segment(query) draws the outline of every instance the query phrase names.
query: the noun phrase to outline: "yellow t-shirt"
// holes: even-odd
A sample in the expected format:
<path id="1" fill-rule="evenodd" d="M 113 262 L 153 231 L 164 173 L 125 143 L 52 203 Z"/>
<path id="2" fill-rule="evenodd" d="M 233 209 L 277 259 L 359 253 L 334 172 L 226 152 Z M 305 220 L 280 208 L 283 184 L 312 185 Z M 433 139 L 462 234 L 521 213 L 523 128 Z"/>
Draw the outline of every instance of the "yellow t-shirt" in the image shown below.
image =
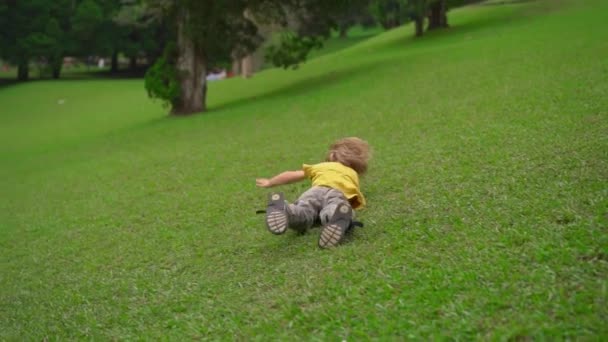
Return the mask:
<path id="1" fill-rule="evenodd" d="M 313 165 L 303 164 L 303 170 L 306 176 L 312 180 L 312 186 L 324 186 L 333 188 L 342 191 L 351 204 L 354 209 L 358 209 L 364 207 L 366 203 L 364 197 L 359 189 L 359 178 L 357 172 L 351 168 L 337 162 L 325 162 Z"/>

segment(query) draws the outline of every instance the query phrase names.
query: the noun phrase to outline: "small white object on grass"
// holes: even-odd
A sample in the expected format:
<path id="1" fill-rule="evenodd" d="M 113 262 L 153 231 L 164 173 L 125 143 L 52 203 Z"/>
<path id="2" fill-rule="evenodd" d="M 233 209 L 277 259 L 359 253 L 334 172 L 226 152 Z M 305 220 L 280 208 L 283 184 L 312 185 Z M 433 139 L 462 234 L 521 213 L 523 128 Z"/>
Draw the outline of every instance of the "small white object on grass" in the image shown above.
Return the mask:
<path id="1" fill-rule="evenodd" d="M 58 105 L 63 105 L 65 103 L 65 99 L 59 99 L 57 102 Z"/>

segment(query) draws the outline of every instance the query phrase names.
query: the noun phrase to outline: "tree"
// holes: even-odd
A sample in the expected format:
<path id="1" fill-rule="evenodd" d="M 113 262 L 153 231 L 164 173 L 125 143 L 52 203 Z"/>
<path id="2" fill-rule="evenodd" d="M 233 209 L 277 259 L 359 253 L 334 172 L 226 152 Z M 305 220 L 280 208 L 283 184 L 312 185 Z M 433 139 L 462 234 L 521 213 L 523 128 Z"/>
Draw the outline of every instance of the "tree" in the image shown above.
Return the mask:
<path id="1" fill-rule="evenodd" d="M 87 57 L 97 53 L 101 49 L 99 36 L 102 31 L 101 29 L 104 18 L 102 9 L 98 3 L 94 0 L 84 0 L 77 5 L 77 7 L 71 21 L 73 33 L 73 37 L 76 43 L 77 49 L 76 53 L 81 56 Z"/>
<path id="2" fill-rule="evenodd" d="M 346 38 L 348 29 L 359 24 L 367 27 L 376 26 L 376 21 L 370 10 L 371 0 L 355 0 L 350 2 L 348 7 L 343 11 L 336 13 L 335 18 L 336 24 L 341 38 Z"/>
<path id="3" fill-rule="evenodd" d="M 64 56 L 71 55 L 82 57 L 99 56 L 113 56 L 113 66 L 117 68 L 117 58 L 120 51 L 135 60 L 139 56 L 147 56 L 158 57 L 163 50 L 159 48 L 163 35 L 158 25 L 152 25 L 146 13 L 142 16 L 138 16 L 128 25 L 122 25 L 116 19 L 122 8 L 133 8 L 133 4 L 142 5 L 144 0 L 30 0 L 26 1 L 16 0 L 2 0 L 0 4 L 0 44 L 0 57 L 10 63 L 18 66 L 18 78 L 23 81 L 29 78 L 31 64 L 38 63 L 56 79 L 60 76 Z"/>
<path id="4" fill-rule="evenodd" d="M 124 52 L 125 46 L 129 46 L 125 41 L 125 34 L 123 29 L 116 20 L 123 8 L 128 6 L 129 1 L 125 0 L 96 0 L 101 16 L 96 26 L 96 41 L 97 45 L 94 49 L 87 52 L 82 51 L 80 54 L 85 55 L 93 53 L 103 57 L 111 56 L 111 72 L 118 72 L 118 56 L 121 51 Z"/>
<path id="5" fill-rule="evenodd" d="M 165 66 L 164 68 L 152 68 L 157 71 L 169 67 L 175 68 L 175 73 L 161 72 L 147 74 L 147 89 L 150 96 L 163 98 L 168 92 L 164 89 L 155 89 L 156 86 L 168 86 L 178 85 L 177 97 L 166 99 L 170 104 L 172 114 L 189 114 L 206 110 L 207 85 L 205 76 L 210 65 L 223 61 L 229 61 L 234 57 L 240 58 L 250 53 L 261 44 L 262 40 L 258 33 L 256 22 L 286 27 L 290 21 L 298 28 L 282 36 L 277 45 L 270 52 L 270 57 L 275 63 L 285 67 L 296 64 L 304 60 L 311 49 L 318 46 L 319 37 L 328 35 L 333 23 L 331 16 L 348 4 L 348 1 L 298 0 L 149 0 L 148 5 L 162 15 L 163 20 L 170 25 L 170 30 L 174 36 L 175 48 L 156 62 Z M 288 48 L 297 49 L 296 53 L 283 54 Z M 177 79 L 171 80 L 172 74 Z M 153 77 L 165 78 L 159 80 Z"/>
<path id="6" fill-rule="evenodd" d="M 447 7 L 446 0 L 436 0 L 430 4 L 428 14 L 428 23 L 427 30 L 432 30 L 442 28 L 448 28 L 447 11 Z"/>
<path id="7" fill-rule="evenodd" d="M 46 68 L 43 69 L 50 71 L 53 78 L 59 78 L 63 60 L 64 46 L 64 33 L 60 27 L 59 22 L 54 18 L 50 18 L 44 31 L 31 36 L 30 39 L 32 39 L 31 44 L 33 54 L 39 58 Z"/>
<path id="8" fill-rule="evenodd" d="M 45 30 L 50 17 L 50 10 L 48 2 L 43 0 L 20 1 L 14 0 L 3 1 L 3 3 L 0 7 L 2 14 L 2 21 L 0 21 L 0 32 L 2 32 L 2 38 L 0 38 L 0 57 L 12 64 L 17 65 L 18 69 L 18 79 L 22 81 L 29 79 L 30 63 L 34 58 L 39 57 L 43 46 L 47 45 L 52 38 L 45 34 Z"/>
<path id="9" fill-rule="evenodd" d="M 112 53 L 112 71 L 118 71 L 117 61 L 118 53 L 122 51 L 130 60 L 130 69 L 133 70 L 137 68 L 137 58 L 141 56 L 145 56 L 150 60 L 156 60 L 162 53 L 162 48 L 163 44 L 166 40 L 165 29 L 162 28 L 160 21 L 154 21 L 155 17 L 153 12 L 146 3 L 139 0 L 131 0 L 127 1 L 123 0 L 120 10 L 114 15 L 113 19 L 114 29 L 118 31 L 115 40 L 114 50 Z"/>
<path id="10" fill-rule="evenodd" d="M 374 0 L 371 5 L 372 13 L 385 29 L 389 29 L 400 25 L 410 21 L 414 21 L 415 31 L 415 36 L 422 36 L 424 32 L 424 21 L 427 14 L 429 0 Z"/>
<path id="11" fill-rule="evenodd" d="M 475 3 L 483 1 L 484 0 L 426 0 L 428 8 L 427 10 L 428 20 L 427 30 L 432 30 L 445 28 L 449 28 L 447 12 L 450 10 L 449 9 L 461 6 L 468 4 Z"/>
<path id="12" fill-rule="evenodd" d="M 42 53 L 43 57 L 47 62 L 53 78 L 59 78 L 63 65 L 63 57 L 71 50 L 73 50 L 73 45 L 70 39 L 70 19 L 73 14 L 72 0 L 57 0 L 49 3 L 50 8 L 49 11 L 50 18 L 46 25 L 45 33 L 49 36 L 50 41 L 50 45 L 46 47 Z"/>
<path id="13" fill-rule="evenodd" d="M 18 80 L 28 80 L 30 72 L 30 64 L 37 61 L 43 63 L 55 78 L 59 77 L 64 53 L 68 47 L 67 32 L 69 28 L 68 21 L 70 9 L 69 0 L 59 0 L 51 2 L 40 0 L 24 1 L 11 0 L 3 2 L 0 6 L 0 15 L 3 19 L 0 23 L 0 56 L 18 67 Z"/>
<path id="14" fill-rule="evenodd" d="M 414 21 L 415 29 L 415 36 L 418 37 L 422 36 L 424 33 L 424 22 L 425 14 L 427 10 L 427 0 L 408 0 L 408 6 L 410 18 Z"/>
<path id="15" fill-rule="evenodd" d="M 95 56 L 117 56 L 113 61 L 117 63 L 117 57 L 120 50 L 124 52 L 130 47 L 125 41 L 123 28 L 117 23 L 115 19 L 126 4 L 121 0 L 83 0 L 77 3 L 74 14 L 71 18 L 72 32 L 71 36 L 75 46 L 72 52 L 78 56 L 87 58 Z M 117 67 L 116 63 L 113 67 Z"/>
<path id="16" fill-rule="evenodd" d="M 400 26 L 402 24 L 408 19 L 408 13 L 407 8 L 408 4 L 408 0 L 373 0 L 370 4 L 370 10 L 371 12 L 384 29 L 389 29 Z"/>
<path id="17" fill-rule="evenodd" d="M 419 37 L 424 34 L 424 23 L 426 17 L 428 19 L 427 31 L 449 27 L 448 22 L 447 11 L 451 8 L 474 2 L 478 2 L 480 0 L 373 0 L 371 9 L 380 23 L 386 28 L 390 28 L 410 20 L 414 20 L 415 30 L 415 36 Z"/>

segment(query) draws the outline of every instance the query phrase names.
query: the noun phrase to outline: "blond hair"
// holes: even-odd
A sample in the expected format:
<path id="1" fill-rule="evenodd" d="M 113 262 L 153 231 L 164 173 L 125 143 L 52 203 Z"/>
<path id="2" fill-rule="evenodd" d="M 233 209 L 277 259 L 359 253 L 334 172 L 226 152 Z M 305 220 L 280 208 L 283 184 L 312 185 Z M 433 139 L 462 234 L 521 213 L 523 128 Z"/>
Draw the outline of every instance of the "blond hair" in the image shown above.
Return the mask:
<path id="1" fill-rule="evenodd" d="M 348 137 L 336 141 L 331 145 L 326 157 L 326 161 L 334 162 L 338 162 L 355 170 L 357 173 L 362 174 L 366 172 L 371 154 L 369 146 L 367 142 L 357 137 Z"/>

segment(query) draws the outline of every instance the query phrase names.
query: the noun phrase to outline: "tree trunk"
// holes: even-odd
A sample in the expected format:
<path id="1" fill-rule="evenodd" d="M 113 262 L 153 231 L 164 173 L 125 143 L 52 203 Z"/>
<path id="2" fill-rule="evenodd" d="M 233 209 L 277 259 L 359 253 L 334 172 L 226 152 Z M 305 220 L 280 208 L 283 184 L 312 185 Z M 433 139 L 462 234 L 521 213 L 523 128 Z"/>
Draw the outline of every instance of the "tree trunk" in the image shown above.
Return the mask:
<path id="1" fill-rule="evenodd" d="M 449 27 L 447 15 L 447 7 L 446 0 L 442 0 L 441 3 L 442 3 L 441 16 L 441 20 L 440 24 L 442 28 L 447 28 Z"/>
<path id="2" fill-rule="evenodd" d="M 111 72 L 114 73 L 118 72 L 119 68 L 118 63 L 118 53 L 119 52 L 115 51 L 112 53 L 111 62 Z"/>
<path id="3" fill-rule="evenodd" d="M 196 49 L 194 42 L 189 36 L 186 28 L 189 19 L 189 15 L 185 9 L 181 9 L 178 15 L 177 28 L 177 34 L 178 58 L 176 66 L 180 83 L 180 97 L 173 103 L 171 115 L 186 115 L 206 111 L 206 94 L 207 90 L 206 77 L 206 61 L 202 52 Z"/>
<path id="4" fill-rule="evenodd" d="M 429 21 L 428 25 L 427 30 L 431 30 L 448 27 L 446 9 L 446 4 L 445 0 L 440 0 L 431 4 L 430 9 L 428 16 Z"/>
<path id="5" fill-rule="evenodd" d="M 18 68 L 18 73 L 17 77 L 19 81 L 25 81 L 29 79 L 29 61 L 23 61 L 19 63 Z"/>
<path id="6" fill-rule="evenodd" d="M 248 78 L 252 77 L 253 73 L 253 57 L 250 53 L 242 59 L 242 63 L 241 67 L 242 77 L 244 78 Z"/>
<path id="7" fill-rule="evenodd" d="M 232 65 L 232 69 L 231 70 L 233 75 L 240 75 L 241 73 L 241 59 L 239 58 L 233 57 Z"/>
<path id="8" fill-rule="evenodd" d="M 428 21 L 427 30 L 432 30 L 440 28 L 440 2 L 438 1 L 431 4 L 429 9 L 428 16 Z"/>
<path id="9" fill-rule="evenodd" d="M 49 58 L 49 62 L 52 74 L 52 78 L 57 80 L 60 76 L 61 71 L 63 66 L 63 56 L 62 54 L 58 54 Z"/>
<path id="10" fill-rule="evenodd" d="M 391 21 L 387 20 L 382 20 L 380 23 L 384 30 L 388 30 L 392 28 L 392 24 Z"/>
<path id="11" fill-rule="evenodd" d="M 53 79 L 59 79 L 62 68 L 62 65 L 60 64 L 58 65 L 53 65 L 52 70 L 52 75 Z"/>
<path id="12" fill-rule="evenodd" d="M 424 31 L 424 18 L 423 16 L 419 16 L 415 18 L 415 35 L 416 37 L 420 37 L 423 35 Z"/>
<path id="13" fill-rule="evenodd" d="M 132 72 L 136 71 L 137 67 L 137 56 L 130 56 L 129 61 L 129 68 Z"/>
<path id="14" fill-rule="evenodd" d="M 341 26 L 339 30 L 339 37 L 342 38 L 347 38 L 348 27 L 346 26 Z"/>

